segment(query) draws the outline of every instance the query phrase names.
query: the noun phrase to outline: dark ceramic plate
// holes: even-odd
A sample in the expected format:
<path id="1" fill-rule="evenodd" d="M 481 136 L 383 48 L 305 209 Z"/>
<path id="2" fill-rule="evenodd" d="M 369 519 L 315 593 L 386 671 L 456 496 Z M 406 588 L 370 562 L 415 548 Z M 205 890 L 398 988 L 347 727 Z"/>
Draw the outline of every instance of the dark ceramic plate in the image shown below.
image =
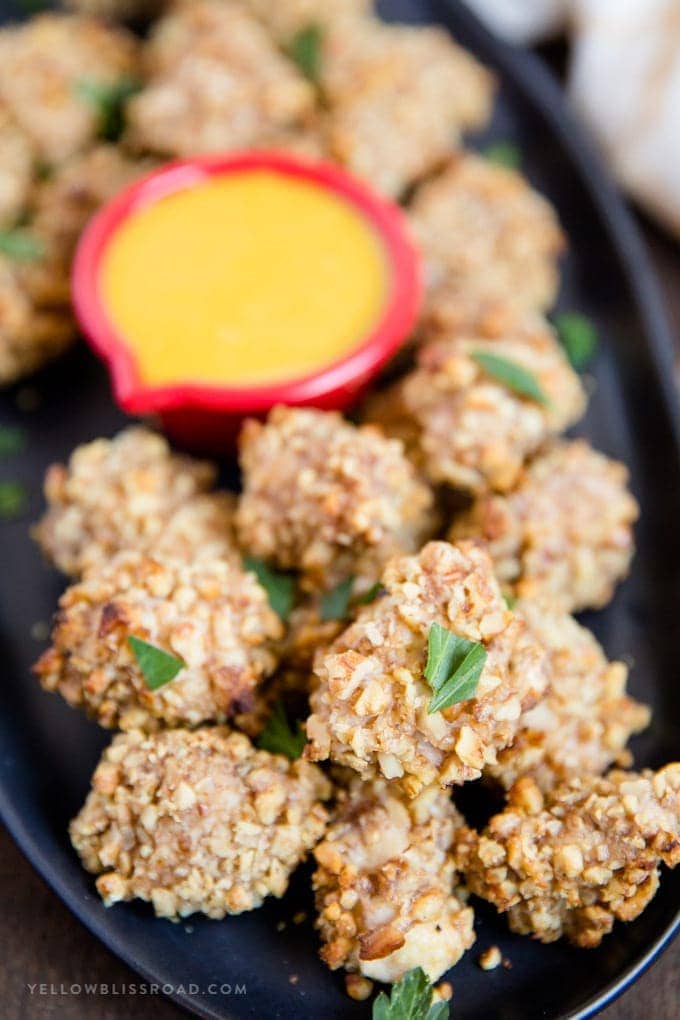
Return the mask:
<path id="1" fill-rule="evenodd" d="M 370 1005 L 352 1003 L 344 994 L 341 977 L 326 970 L 316 956 L 315 937 L 310 922 L 278 932 L 276 923 L 303 909 L 312 914 L 306 870 L 298 874 L 287 897 L 251 914 L 215 923 L 197 916 L 187 925 L 157 920 L 141 903 L 105 910 L 67 841 L 66 824 L 82 803 L 106 735 L 55 697 L 42 693 L 28 671 L 42 647 L 31 635 L 33 623 L 49 620 L 63 583 L 43 566 L 27 534 L 27 522 L 41 513 L 40 481 L 49 462 L 65 458 L 77 443 L 114 432 L 125 422 L 111 403 L 105 372 L 82 347 L 30 382 L 41 403 L 33 413 L 17 409 L 17 392 L 0 396 L 0 421 L 27 427 L 29 440 L 25 454 L 0 464 L 1 477 L 21 478 L 31 494 L 27 519 L 0 527 L 0 660 L 2 664 L 3 710 L 0 719 L 0 806 L 4 819 L 23 851 L 72 911 L 113 951 L 147 979 L 164 986 L 176 1001 L 204 1017 L 332 1018 L 370 1016 Z M 596 319 L 604 341 L 595 369 L 596 393 L 581 431 L 607 453 L 627 461 L 644 513 L 638 532 L 639 550 L 633 573 L 607 610 L 588 619 L 611 656 L 633 658 L 632 693 L 654 705 L 654 723 L 634 747 L 638 763 L 654 766 L 677 757 L 680 740 L 677 610 L 680 606 L 680 418 L 673 387 L 670 342 L 648 263 L 632 223 L 582 136 L 568 116 L 555 84 L 537 61 L 495 42 L 459 4 L 397 1 L 382 5 L 385 15 L 416 21 L 440 20 L 498 73 L 503 87 L 493 127 L 485 139 L 511 139 L 521 145 L 526 171 L 556 205 L 572 242 L 565 266 L 561 307 L 585 311 Z M 639 920 L 617 928 L 597 951 L 576 951 L 561 943 L 545 947 L 510 934 L 491 909 L 477 903 L 477 946 L 455 970 L 455 1012 L 458 1020 L 483 1017 L 516 1019 L 590 1016 L 623 990 L 670 941 L 678 926 L 680 872 L 663 876 L 660 892 Z M 498 943 L 513 967 L 484 974 L 474 963 L 480 949 Z"/>

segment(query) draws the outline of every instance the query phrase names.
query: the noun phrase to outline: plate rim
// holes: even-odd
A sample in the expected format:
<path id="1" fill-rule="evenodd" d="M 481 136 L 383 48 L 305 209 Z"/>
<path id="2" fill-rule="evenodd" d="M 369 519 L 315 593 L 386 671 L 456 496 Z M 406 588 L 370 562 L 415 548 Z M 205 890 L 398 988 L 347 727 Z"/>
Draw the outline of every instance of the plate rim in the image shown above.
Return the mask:
<path id="1" fill-rule="evenodd" d="M 675 389 L 672 334 L 657 278 L 636 222 L 605 167 L 587 131 L 571 112 L 557 80 L 541 59 L 529 51 L 506 43 L 486 28 L 461 0 L 427 0 L 425 5 L 436 18 L 439 11 L 461 25 L 465 32 L 493 56 L 493 60 L 542 116 L 577 171 L 583 186 L 606 227 L 610 242 L 619 255 L 619 263 L 636 306 L 649 350 L 651 365 L 669 425 L 676 458 L 680 463 L 680 399 Z M 44 881 L 77 920 L 111 952 L 149 983 L 158 982 L 153 973 L 132 956 L 123 939 L 106 924 L 106 911 L 97 913 L 89 909 L 54 868 L 47 852 L 28 830 L 18 808 L 10 798 L 4 784 L 0 784 L 0 818 L 20 851 Z M 676 915 L 636 962 L 580 1007 L 562 1014 L 560 1020 L 586 1020 L 610 1005 L 635 983 L 680 933 L 680 908 Z M 189 1013 L 210 1020 L 224 1020 L 225 1011 L 216 1012 L 184 992 L 176 990 L 164 997 Z"/>

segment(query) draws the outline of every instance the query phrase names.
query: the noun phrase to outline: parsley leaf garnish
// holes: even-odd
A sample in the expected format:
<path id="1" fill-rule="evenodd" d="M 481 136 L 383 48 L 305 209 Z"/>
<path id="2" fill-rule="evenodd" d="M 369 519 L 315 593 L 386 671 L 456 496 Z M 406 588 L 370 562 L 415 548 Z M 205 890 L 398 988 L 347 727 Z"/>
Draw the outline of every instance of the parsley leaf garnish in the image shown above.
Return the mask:
<path id="1" fill-rule="evenodd" d="M 516 608 L 518 601 L 518 597 L 508 594 L 504 594 L 503 597 L 505 602 L 508 609 L 512 611 Z"/>
<path id="2" fill-rule="evenodd" d="M 366 605 L 370 604 L 378 598 L 378 596 L 387 591 L 380 582 L 376 582 L 370 589 L 358 598 L 357 602 L 361 605 Z"/>
<path id="3" fill-rule="evenodd" d="M 296 33 L 290 41 L 286 49 L 287 54 L 305 76 L 314 83 L 318 83 L 321 69 L 321 51 L 323 39 L 323 30 L 319 24 L 310 24 Z"/>
<path id="4" fill-rule="evenodd" d="M 590 319 L 580 313 L 570 312 L 556 315 L 554 321 L 560 340 L 573 367 L 578 370 L 585 367 L 592 358 L 598 345 L 598 335 L 596 327 Z"/>
<path id="5" fill-rule="evenodd" d="M 324 594 L 321 600 L 320 610 L 321 620 L 325 622 L 336 620 L 343 620 L 347 618 L 349 610 L 349 603 L 354 581 L 354 577 L 350 576 L 338 584 L 335 588 Z"/>
<path id="6" fill-rule="evenodd" d="M 428 708 L 430 714 L 471 698 L 474 694 L 486 660 L 487 654 L 483 645 L 458 636 L 436 622 L 431 625 L 428 637 L 428 652 L 424 675 L 434 692 Z"/>
<path id="7" fill-rule="evenodd" d="M 11 480 L 0 482 L 0 519 L 8 521 L 13 520 L 21 516 L 26 508 L 27 500 L 27 494 L 24 485 L 18 481 Z"/>
<path id="8" fill-rule="evenodd" d="M 16 229 L 0 231 L 0 252 L 14 261 L 32 262 L 40 260 L 44 254 L 44 246 L 41 240 L 26 230 L 16 228 Z"/>
<path id="9" fill-rule="evenodd" d="M 487 374 L 520 395 L 534 400 L 542 405 L 547 406 L 550 402 L 535 376 L 528 370 L 514 361 L 486 351 L 477 349 L 471 352 L 471 357 Z"/>
<path id="10" fill-rule="evenodd" d="M 21 452 L 25 446 L 25 430 L 19 427 L 4 426 L 0 426 L 0 458 L 8 457 Z"/>
<path id="11" fill-rule="evenodd" d="M 136 659 L 147 686 L 151 690 L 157 690 L 173 680 L 186 665 L 182 660 L 135 636 L 128 636 L 128 643 Z"/>
<path id="12" fill-rule="evenodd" d="M 408 972 L 398 983 L 392 986 L 390 999 L 384 991 L 373 1001 L 372 1020 L 446 1020 L 449 1016 L 449 1005 L 444 1002 L 432 1003 L 433 990 L 422 968 L 418 967 Z"/>
<path id="13" fill-rule="evenodd" d="M 278 701 L 258 741 L 258 747 L 274 754 L 282 754 L 292 760 L 296 760 L 300 757 L 307 742 L 306 735 L 301 723 L 297 721 L 294 731 L 289 725 L 282 702 Z"/>
<path id="14" fill-rule="evenodd" d="M 115 81 L 102 81 L 90 78 L 84 78 L 77 81 L 75 85 L 76 94 L 94 110 L 98 118 L 98 132 L 101 138 L 110 141 L 117 141 L 123 132 L 124 124 L 124 108 L 126 103 L 141 87 L 140 81 L 130 75 L 124 75 Z"/>
<path id="15" fill-rule="evenodd" d="M 262 587 L 266 590 L 271 607 L 284 621 L 288 618 L 293 607 L 295 592 L 295 580 L 292 575 L 277 572 L 273 570 L 263 561 L 253 557 L 245 557 L 243 563 L 246 570 L 255 574 Z"/>
<path id="16" fill-rule="evenodd" d="M 487 160 L 501 166 L 511 169 L 517 169 L 521 168 L 522 158 L 520 147 L 508 141 L 500 141 L 491 144 L 485 149 L 483 153 Z"/>

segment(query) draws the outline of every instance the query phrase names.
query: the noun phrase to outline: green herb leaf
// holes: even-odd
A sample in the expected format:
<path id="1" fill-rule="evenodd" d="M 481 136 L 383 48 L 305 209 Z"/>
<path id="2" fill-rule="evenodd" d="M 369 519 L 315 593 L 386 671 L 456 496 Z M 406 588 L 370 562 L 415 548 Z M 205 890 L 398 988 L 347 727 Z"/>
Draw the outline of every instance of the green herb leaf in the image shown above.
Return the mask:
<path id="1" fill-rule="evenodd" d="M 376 582 L 368 591 L 358 598 L 357 602 L 361 605 L 366 605 L 370 604 L 378 598 L 386 590 L 380 582 Z"/>
<path id="2" fill-rule="evenodd" d="M 433 990 L 423 970 L 419 966 L 409 972 L 397 983 L 392 986 L 390 998 L 383 992 L 373 1001 L 372 1020 L 446 1020 L 449 1015 L 449 1005 L 443 1002 L 432 1004 Z"/>
<path id="3" fill-rule="evenodd" d="M 24 449 L 26 437 L 25 430 L 20 427 L 0 426 L 0 458 L 8 457 L 19 453 Z"/>
<path id="4" fill-rule="evenodd" d="M 487 160 L 501 166 L 511 169 L 520 169 L 522 162 L 522 156 L 520 148 L 511 142 L 507 141 L 501 141 L 491 144 L 485 149 L 483 154 Z"/>
<path id="5" fill-rule="evenodd" d="M 487 654 L 483 645 L 458 636 L 435 622 L 430 629 L 428 637 L 428 653 L 424 674 L 434 692 L 428 708 L 430 714 L 471 698 L 475 692 L 486 660 Z"/>
<path id="6" fill-rule="evenodd" d="M 295 578 L 291 575 L 277 572 L 273 570 L 264 562 L 253 557 L 246 557 L 243 562 L 246 570 L 254 573 L 262 586 L 267 592 L 271 607 L 284 621 L 288 618 L 293 607 L 295 591 Z"/>
<path id="7" fill-rule="evenodd" d="M 517 597 L 511 595 L 505 594 L 503 597 L 505 602 L 508 609 L 513 610 L 515 609 L 518 601 Z"/>
<path id="8" fill-rule="evenodd" d="M 290 59 L 295 62 L 302 73 L 314 83 L 318 83 L 321 69 L 321 62 L 323 35 L 323 30 L 319 24 L 311 24 L 296 33 L 290 41 L 286 48 L 286 52 Z"/>
<path id="9" fill-rule="evenodd" d="M 96 112 L 98 119 L 98 131 L 101 138 L 110 141 L 117 141 L 123 132 L 124 124 L 124 108 L 126 103 L 142 86 L 134 76 L 124 75 L 115 81 L 102 81 L 90 78 L 84 78 L 77 81 L 75 85 L 76 94 Z"/>
<path id="10" fill-rule="evenodd" d="M 334 589 L 324 594 L 321 600 L 320 612 L 322 621 L 326 622 L 336 620 L 343 620 L 347 618 L 349 609 L 349 603 L 355 577 L 351 576 L 338 584 Z"/>
<path id="11" fill-rule="evenodd" d="M 144 676 L 147 687 L 151 690 L 157 690 L 173 680 L 186 665 L 182 660 L 135 636 L 128 636 L 128 643 Z"/>
<path id="12" fill-rule="evenodd" d="M 41 240 L 27 231 L 19 228 L 11 230 L 0 231 L 0 252 L 15 261 L 23 261 L 28 262 L 40 260 L 44 254 L 44 246 Z"/>
<path id="13" fill-rule="evenodd" d="M 578 370 L 584 368 L 594 355 L 598 344 L 598 335 L 596 327 L 590 319 L 579 313 L 572 312 L 558 314 L 554 320 L 555 326 L 562 344 L 573 367 Z"/>
<path id="14" fill-rule="evenodd" d="M 292 760 L 299 759 L 307 742 L 306 734 L 302 725 L 298 720 L 294 731 L 291 727 L 287 719 L 282 702 L 278 701 L 258 741 L 258 746 L 262 749 L 274 754 L 282 754 Z"/>
<path id="15" fill-rule="evenodd" d="M 544 406 L 548 406 L 550 402 L 533 373 L 513 361 L 487 351 L 478 349 L 471 352 L 471 357 L 486 373 L 520 395 L 530 398 Z"/>
<path id="16" fill-rule="evenodd" d="M 18 481 L 11 480 L 0 482 L 0 519 L 8 521 L 13 520 L 21 516 L 26 509 L 27 501 L 27 493 L 23 484 Z"/>

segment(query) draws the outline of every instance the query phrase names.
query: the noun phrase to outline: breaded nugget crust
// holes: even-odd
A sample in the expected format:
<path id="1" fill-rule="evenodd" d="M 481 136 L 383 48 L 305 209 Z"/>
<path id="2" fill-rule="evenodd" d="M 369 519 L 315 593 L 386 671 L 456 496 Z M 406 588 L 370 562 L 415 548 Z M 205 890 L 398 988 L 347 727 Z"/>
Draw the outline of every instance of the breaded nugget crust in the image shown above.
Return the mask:
<path id="1" fill-rule="evenodd" d="M 99 208 L 123 189 L 154 168 L 154 162 L 150 160 L 135 160 L 124 154 L 115 144 L 101 144 L 66 161 L 45 181 L 36 190 L 32 229 L 41 237 L 49 239 L 63 262 L 68 273 L 77 242 L 88 221 Z"/>
<path id="2" fill-rule="evenodd" d="M 153 729 L 160 723 L 173 726 L 225 721 L 230 715 L 252 704 L 254 687 L 275 668 L 274 642 L 282 637 L 281 619 L 271 610 L 266 594 L 252 574 L 243 572 L 236 563 L 215 559 L 197 559 L 194 563 L 148 557 L 136 552 L 120 553 L 107 563 L 98 563 L 62 595 L 50 646 L 34 668 L 45 689 L 59 692 L 73 706 L 82 707 L 104 727 Z M 175 679 L 157 690 L 150 690 L 127 641 L 133 635 L 186 663 Z"/>
<path id="3" fill-rule="evenodd" d="M 300 570 L 303 587 L 329 589 L 352 574 L 359 579 L 356 590 L 372 585 L 391 554 L 415 551 L 433 529 L 432 492 L 418 478 L 398 441 L 385 439 L 380 431 L 370 426 L 356 428 L 337 413 L 278 407 L 271 412 L 265 425 L 250 419 L 245 425 L 240 438 L 240 459 L 243 472 L 243 491 L 235 518 L 241 544 L 250 554 L 272 561 L 282 568 Z"/>
<path id="4" fill-rule="evenodd" d="M 499 753 L 497 763 L 489 767 L 488 773 L 508 788 L 521 776 L 530 775 L 543 790 L 550 790 L 560 782 L 574 777 L 600 774 L 612 765 L 629 766 L 632 758 L 626 748 L 629 738 L 649 725 L 651 714 L 649 708 L 625 694 L 628 669 L 623 662 L 609 662 L 594 635 L 570 616 L 546 604 L 522 600 L 515 609 L 527 623 L 531 634 L 549 655 L 548 688 L 542 700 L 522 717 L 520 729 L 512 745 Z"/>
<path id="5" fill-rule="evenodd" d="M 387 433 L 403 440 L 410 457 L 430 480 L 474 493 L 509 490 L 516 482 L 524 462 L 549 438 L 555 436 L 578 420 L 585 409 L 586 398 L 578 376 L 570 366 L 551 327 L 540 315 L 526 314 L 508 321 L 499 335 L 468 332 L 446 335 L 419 348 L 416 369 L 368 403 L 366 416 L 381 425 Z M 478 352 L 502 357 L 530 371 L 549 401 L 546 405 L 523 396 L 489 375 L 473 356 Z"/>
<path id="6" fill-rule="evenodd" d="M 566 245 L 556 214 L 546 199 L 533 190 L 520 174 L 470 153 L 455 155 L 442 174 L 421 186 L 411 204 L 410 217 L 414 233 L 422 248 L 428 293 L 427 317 L 440 326 L 467 329 L 487 319 L 491 322 L 502 308 L 509 307 L 515 312 L 546 311 L 553 303 L 559 284 L 557 259 Z"/>
<path id="7" fill-rule="evenodd" d="M 33 180 L 35 159 L 35 149 L 28 137 L 18 126 L 4 105 L 0 102 L 0 229 L 12 227 L 19 218 L 27 203 L 30 193 Z"/>
<path id="8" fill-rule="evenodd" d="M 508 808 L 493 818 L 482 835 L 459 829 L 457 861 L 472 891 L 508 914 L 511 929 L 549 943 L 564 935 L 577 946 L 594 948 L 611 929 L 615 920 L 631 921 L 642 912 L 658 888 L 658 864 L 662 861 L 672 868 L 680 861 L 680 763 L 673 763 L 655 773 L 646 770 L 640 774 L 614 771 L 604 778 L 578 777 L 552 791 L 545 799 L 531 778 L 520 779 L 510 792 Z"/>
<path id="9" fill-rule="evenodd" d="M 27 278 L 26 264 L 12 261 L 0 254 L 0 386 L 5 386 L 36 370 L 43 364 L 64 351 L 71 343 L 76 333 L 71 312 L 63 308 L 43 308 L 35 303 Z"/>
<path id="10" fill-rule="evenodd" d="M 116 736 L 98 764 L 86 803 L 70 827 L 71 840 L 88 871 L 100 875 L 95 884 L 106 905 L 135 898 L 151 902 L 157 915 L 175 920 L 199 911 L 215 919 L 257 908 L 269 894 L 280 898 L 286 890 L 291 873 L 324 832 L 327 815 L 321 801 L 329 796 L 331 786 L 316 767 L 255 750 L 245 736 L 217 727 L 196 731 L 176 730 L 145 736 L 137 732 Z"/>
<path id="11" fill-rule="evenodd" d="M 465 130 L 481 128 L 490 117 L 493 94 L 493 77 L 469 54 L 454 44 L 448 33 L 439 28 L 390 25 L 368 18 L 358 24 L 351 20 L 337 22 L 325 33 L 319 80 L 329 108 L 328 131 L 330 149 L 335 158 L 389 196 L 397 196 L 444 160 Z"/>
<path id="12" fill-rule="evenodd" d="M 49 13 L 38 16 L 20 25 L 0 30 L 0 101 L 5 103 L 22 129 L 33 141 L 41 157 L 49 163 L 57 163 L 84 149 L 96 139 L 99 129 L 98 111 L 79 93 L 78 84 L 85 81 L 103 84 L 115 83 L 124 76 L 135 76 L 138 71 L 136 39 L 123 29 L 110 27 L 95 19 L 82 16 Z"/>
<path id="13" fill-rule="evenodd" d="M 45 494 L 49 509 L 33 532 L 46 556 L 65 573 L 78 576 L 87 566 L 123 550 L 162 551 L 192 559 L 204 542 L 210 545 L 211 551 L 226 554 L 231 544 L 231 500 L 227 497 L 203 496 L 215 479 L 215 469 L 211 464 L 173 453 L 164 437 L 140 427 L 130 427 L 111 439 L 98 439 L 79 447 L 72 453 L 68 465 L 54 464 L 48 469 L 45 480 Z M 223 528 L 223 543 L 219 541 L 221 520 Z"/>
<path id="14" fill-rule="evenodd" d="M 439 541 L 427 544 L 418 556 L 393 558 L 386 568 L 381 581 L 385 593 L 359 611 L 357 618 L 314 664 L 318 685 L 311 695 L 312 714 L 307 722 L 308 756 L 315 760 L 329 759 L 350 766 L 367 778 L 380 775 L 397 780 L 410 796 L 435 782 L 445 786 L 475 779 L 515 737 L 522 712 L 535 703 L 546 687 L 544 655 L 526 635 L 525 625 L 504 605 L 487 553 L 469 542 L 454 546 Z M 483 643 L 488 657 L 473 697 L 439 712 L 427 713 L 432 691 L 424 677 L 429 631 L 434 621 L 468 640 Z"/>
<path id="15" fill-rule="evenodd" d="M 164 154 L 183 156 L 248 147 L 257 144 L 260 137 L 295 124 L 313 109 L 314 89 L 278 51 L 262 26 L 237 4 L 222 4 L 209 0 L 196 0 L 171 11 L 155 25 L 144 55 L 150 80 L 145 89 L 131 100 L 128 108 L 129 140 L 134 147 Z"/>
<path id="16" fill-rule="evenodd" d="M 341 791 L 337 809 L 325 838 L 314 853 L 318 866 L 313 878 L 318 915 L 317 926 L 324 944 L 320 956 L 333 969 L 340 967 L 386 983 L 398 981 L 412 968 L 421 966 L 432 982 L 455 964 L 474 941 L 473 911 L 453 892 L 456 876 L 451 850 L 455 832 L 464 823 L 447 794 L 432 786 L 410 801 L 384 780 L 367 782 L 354 778 L 346 791 Z"/>
<path id="17" fill-rule="evenodd" d="M 243 5 L 260 20 L 276 39 L 285 44 L 297 33 L 312 26 L 319 26 L 323 28 L 345 18 L 357 18 L 371 13 L 374 0 L 297 0 L 242 0 Z M 356 31 L 361 32 L 365 30 L 365 21 L 356 22 Z"/>
<path id="18" fill-rule="evenodd" d="M 470 510 L 454 521 L 448 537 L 454 541 L 471 538 L 483 543 L 492 557 L 499 580 L 511 594 L 524 599 L 547 598 L 567 612 L 603 607 L 612 597 L 616 584 L 627 575 L 634 550 L 633 525 L 639 514 L 637 503 L 627 488 L 628 472 L 623 465 L 592 449 L 585 440 L 556 443 L 524 469 L 513 492 L 505 496 L 487 495 L 476 501 Z"/>

